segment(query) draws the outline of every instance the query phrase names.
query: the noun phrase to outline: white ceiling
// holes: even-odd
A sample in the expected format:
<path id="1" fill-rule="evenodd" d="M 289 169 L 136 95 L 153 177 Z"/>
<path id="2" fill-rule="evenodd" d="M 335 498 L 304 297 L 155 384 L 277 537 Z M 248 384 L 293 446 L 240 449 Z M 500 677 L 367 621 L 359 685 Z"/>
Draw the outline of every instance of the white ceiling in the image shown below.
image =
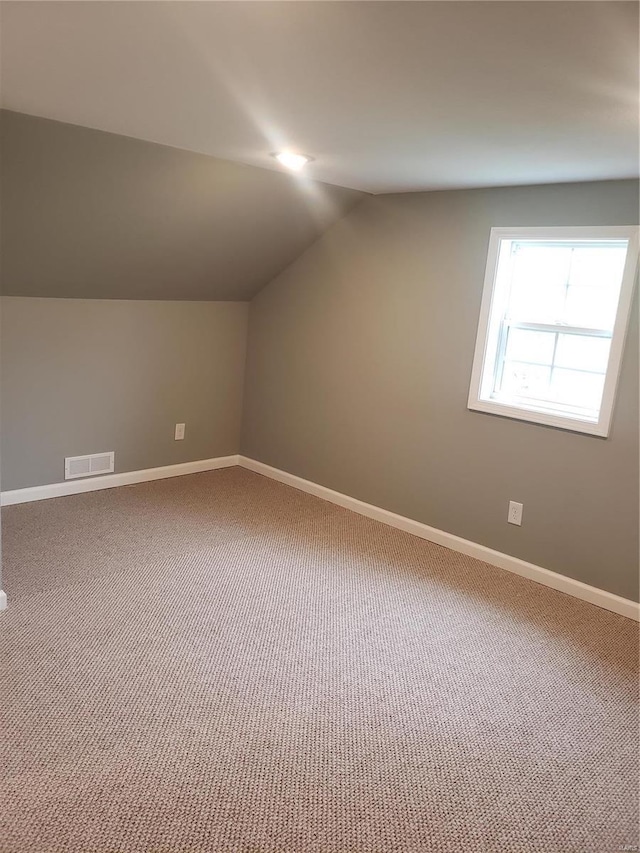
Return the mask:
<path id="1" fill-rule="evenodd" d="M 287 146 L 315 156 L 309 176 L 327 182 L 377 193 L 475 186 L 539 183 L 631 177 L 638 175 L 638 3 L 608 2 L 2 2 L 2 103 L 8 109 L 135 137 L 268 168 L 281 168 L 268 154 Z"/>

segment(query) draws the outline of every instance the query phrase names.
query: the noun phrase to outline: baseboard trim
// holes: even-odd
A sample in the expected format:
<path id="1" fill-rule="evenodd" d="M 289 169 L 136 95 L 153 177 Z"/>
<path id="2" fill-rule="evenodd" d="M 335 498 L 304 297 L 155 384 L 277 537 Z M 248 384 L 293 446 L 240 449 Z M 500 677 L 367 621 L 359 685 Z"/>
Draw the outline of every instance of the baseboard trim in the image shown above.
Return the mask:
<path id="1" fill-rule="evenodd" d="M 628 618 L 640 621 L 640 604 L 498 551 L 348 496 L 250 458 L 239 455 L 239 464 L 243 467 L 393 527 L 508 571 Z"/>
<path id="2" fill-rule="evenodd" d="M 227 456 L 135 471 L 111 474 L 84 480 L 76 480 L 2 492 L 0 503 L 4 506 L 42 500 L 214 470 L 238 465 L 380 522 L 513 573 L 631 619 L 640 621 L 640 604 L 512 556 L 367 503 L 242 455 Z M 6 596 L 0 589 L 0 611 L 6 606 Z"/>
<path id="3" fill-rule="evenodd" d="M 118 473 L 84 479 L 80 479 L 33 487 L 1 492 L 1 504 L 4 506 L 65 496 L 168 478 L 235 466 L 239 464 L 239 458 L 236 454 L 230 456 L 220 457 L 134 471 Z"/>

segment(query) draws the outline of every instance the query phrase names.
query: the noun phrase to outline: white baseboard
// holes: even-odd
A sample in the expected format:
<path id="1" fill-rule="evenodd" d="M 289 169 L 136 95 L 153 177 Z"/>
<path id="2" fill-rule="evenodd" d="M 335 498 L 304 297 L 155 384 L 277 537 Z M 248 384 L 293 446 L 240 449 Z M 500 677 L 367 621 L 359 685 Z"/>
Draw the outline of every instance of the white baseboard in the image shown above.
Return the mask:
<path id="1" fill-rule="evenodd" d="M 84 479 L 73 480 L 51 484 L 1 492 L 1 502 L 3 506 L 41 500 L 151 481 L 235 466 L 239 464 L 239 456 L 233 455 L 135 471 L 118 473 Z"/>
<path id="2" fill-rule="evenodd" d="M 393 527 L 508 571 L 626 617 L 640 621 L 640 604 L 525 561 L 359 500 L 244 456 L 233 455 L 129 472 L 105 475 L 84 480 L 75 480 L 2 492 L 1 501 L 3 506 L 64 496 L 230 467 L 238 465 Z M 0 589 L 0 611 L 6 606 L 6 595 Z"/>
<path id="3" fill-rule="evenodd" d="M 626 617 L 640 621 L 640 604 L 506 554 L 364 502 L 244 456 L 239 456 L 239 462 L 241 466 L 393 527 L 508 571 Z"/>

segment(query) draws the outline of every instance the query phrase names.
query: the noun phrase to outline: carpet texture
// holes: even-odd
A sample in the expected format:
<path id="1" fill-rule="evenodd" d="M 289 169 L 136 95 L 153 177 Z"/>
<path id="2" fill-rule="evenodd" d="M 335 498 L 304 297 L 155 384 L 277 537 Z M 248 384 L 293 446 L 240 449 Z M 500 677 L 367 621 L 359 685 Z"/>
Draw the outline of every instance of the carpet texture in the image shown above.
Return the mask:
<path id="1" fill-rule="evenodd" d="M 11 606 L 0 617 L 2 660 L 2 775 L 0 783 L 0 850 L 6 853 L 443 853 L 466 851 L 522 853 L 606 853 L 639 844 L 637 627 L 628 620 L 372 521 L 252 473 L 236 468 L 3 509 L 4 580 Z"/>

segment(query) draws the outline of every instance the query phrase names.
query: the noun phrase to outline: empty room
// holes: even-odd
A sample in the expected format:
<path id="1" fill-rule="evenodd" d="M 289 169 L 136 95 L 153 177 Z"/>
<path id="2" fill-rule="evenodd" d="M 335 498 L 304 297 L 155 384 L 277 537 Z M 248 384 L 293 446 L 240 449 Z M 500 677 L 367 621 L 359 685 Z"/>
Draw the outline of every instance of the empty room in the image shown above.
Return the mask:
<path id="1" fill-rule="evenodd" d="M 0 598 L 0 853 L 605 853 L 640 850 L 640 749 L 638 647 L 640 546 L 639 303 L 639 2 L 446 0 L 134 1 L 0 1 L 0 452 L 2 547 Z"/>

